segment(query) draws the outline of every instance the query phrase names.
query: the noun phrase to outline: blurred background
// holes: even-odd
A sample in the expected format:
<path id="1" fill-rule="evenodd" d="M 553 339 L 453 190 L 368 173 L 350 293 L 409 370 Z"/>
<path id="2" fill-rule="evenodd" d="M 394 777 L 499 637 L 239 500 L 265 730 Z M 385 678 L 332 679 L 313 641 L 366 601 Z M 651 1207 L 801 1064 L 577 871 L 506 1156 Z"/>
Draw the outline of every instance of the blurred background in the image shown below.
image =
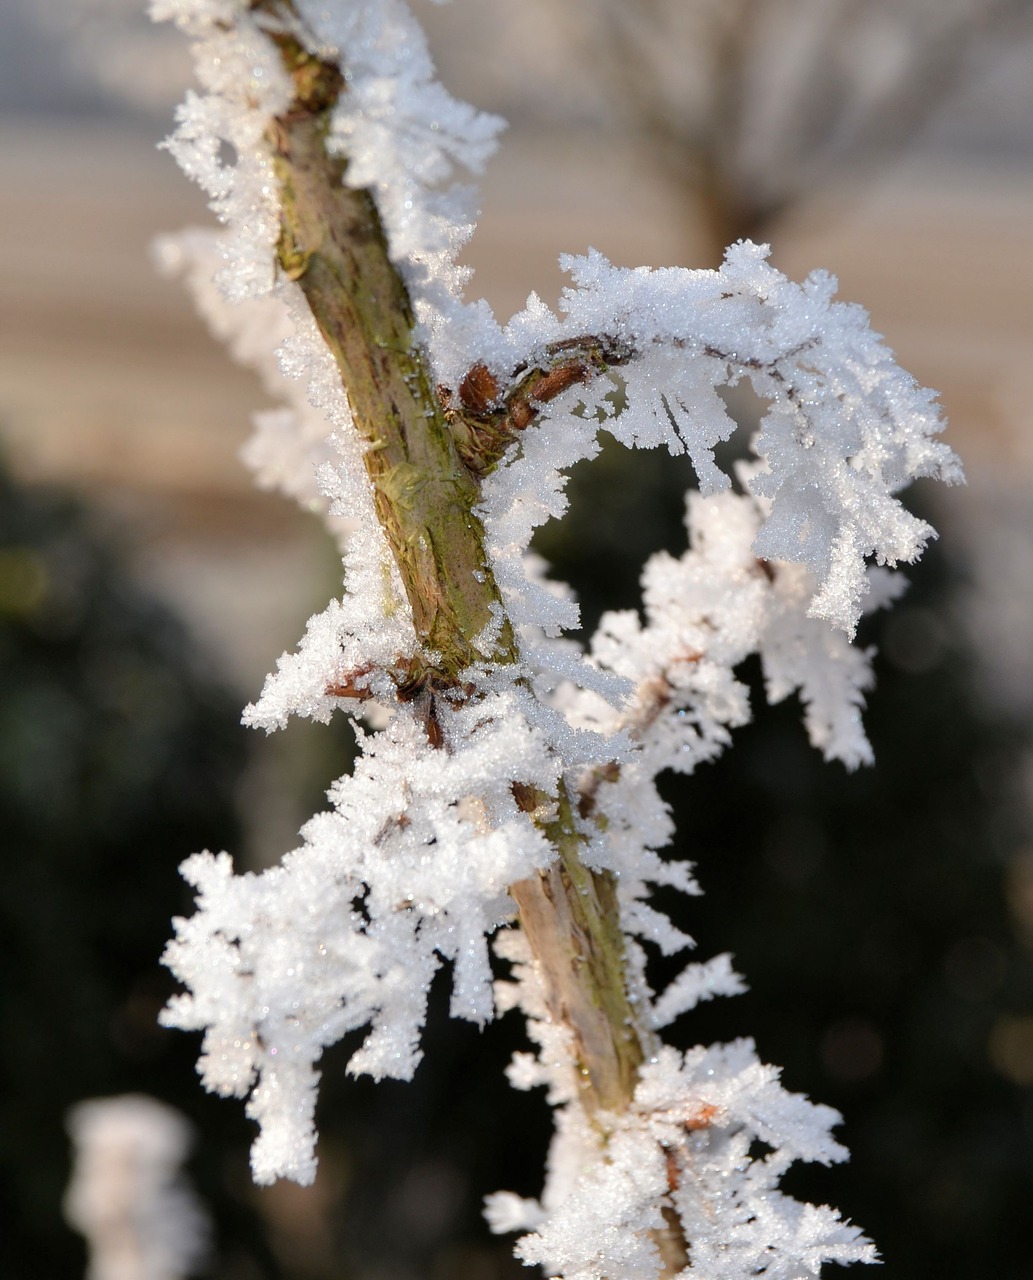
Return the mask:
<path id="1" fill-rule="evenodd" d="M 869 722 L 878 765 L 858 775 L 824 765 L 806 745 L 794 705 L 765 710 L 755 671 L 758 718 L 724 760 L 668 791 L 706 896 L 682 909 L 702 955 L 732 949 L 752 991 L 684 1018 L 683 1042 L 752 1035 L 789 1085 L 843 1111 L 850 1166 L 791 1174 L 794 1193 L 838 1205 L 878 1242 L 891 1280 L 1033 1277 L 1026 1238 L 1033 1193 L 1033 407 L 1033 2 L 1023 0 L 458 0 L 443 6 L 415 3 L 449 88 L 512 122 L 483 184 L 472 288 L 506 317 L 534 289 L 552 303 L 563 285 L 556 255 L 595 247 L 620 264 L 716 266 L 723 245 L 743 235 L 772 243 L 774 263 L 794 278 L 827 267 L 919 381 L 937 389 L 970 480 L 964 491 L 915 490 L 911 500 L 941 531 L 902 604 L 863 637 L 881 651 Z M 173 914 L 190 910 L 175 867 L 194 848 L 230 848 L 240 866 L 263 866 L 283 852 L 349 758 L 349 731 L 299 725 L 266 740 L 239 728 L 239 709 L 339 583 L 332 549 L 316 523 L 281 499 L 255 491 L 236 456 L 262 392 L 208 337 L 182 292 L 153 271 L 147 249 L 155 234 L 208 220 L 203 200 L 156 147 L 189 78 L 188 56 L 174 32 L 151 28 L 131 0 L 82 0 L 51 7 L 10 0 L 0 11 L 0 812 L 3 829 L 0 1021 L 0 1212 L 4 1277 L 81 1277 L 84 1247 L 60 1217 L 70 1164 L 63 1114 L 83 1097 L 143 1090 L 185 1111 L 200 1135 L 190 1170 L 216 1221 L 211 1277 L 495 1280 L 523 1272 L 478 1220 L 480 1197 L 502 1187 L 537 1195 L 548 1121 L 540 1098 L 510 1092 L 501 1071 L 521 1032 L 504 1020 L 481 1035 L 436 1013 L 418 1080 L 406 1087 L 344 1080 L 341 1053 L 328 1054 L 321 1111 L 321 1174 L 314 1189 L 250 1187 L 243 1107 L 205 1097 L 195 1079 L 193 1039 L 154 1024 L 172 984 L 157 963 Z M 682 492 L 692 477 L 669 457 L 612 448 L 571 478 L 571 521 L 543 532 L 541 548 L 579 592 L 587 624 L 604 608 L 633 606 L 640 563 L 655 548 L 683 549 Z"/>

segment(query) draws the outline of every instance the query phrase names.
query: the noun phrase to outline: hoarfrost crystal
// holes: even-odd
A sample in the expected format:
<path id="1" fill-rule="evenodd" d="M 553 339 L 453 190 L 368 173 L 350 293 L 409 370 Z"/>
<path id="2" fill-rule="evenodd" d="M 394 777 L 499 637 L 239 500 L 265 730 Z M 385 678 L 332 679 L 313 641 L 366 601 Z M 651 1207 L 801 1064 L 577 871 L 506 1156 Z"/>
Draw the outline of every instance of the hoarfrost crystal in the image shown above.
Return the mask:
<path id="1" fill-rule="evenodd" d="M 246 455 L 261 484 L 276 485 L 326 518 L 343 547 L 344 587 L 279 664 L 245 719 L 271 732 L 297 714 L 325 722 L 339 709 L 369 715 L 355 770 L 329 789 L 330 808 L 305 824 L 300 846 L 264 874 L 235 874 L 228 854 L 195 854 L 182 869 L 198 893 L 196 914 L 178 921 L 165 959 L 186 987 L 164 1014 L 168 1024 L 205 1032 L 199 1071 L 210 1090 L 245 1098 L 260 1131 L 252 1153 L 255 1178 L 311 1180 L 316 1170 L 314 1112 L 321 1051 L 352 1030 L 366 1029 L 349 1070 L 407 1079 L 417 1067 L 429 984 L 443 961 L 452 966 L 452 1014 L 481 1024 L 505 1009 L 521 1008 L 536 1052 L 517 1054 L 508 1073 L 515 1088 L 545 1086 L 558 1123 L 541 1201 L 499 1192 L 486 1208 L 494 1231 L 524 1230 L 517 1254 L 565 1280 L 817 1275 L 823 1262 L 873 1261 L 873 1247 L 831 1210 L 797 1204 L 777 1189 L 794 1160 L 834 1162 L 847 1153 L 829 1134 L 837 1115 L 787 1092 L 746 1041 L 677 1053 L 660 1045 L 657 1032 L 702 1001 L 745 989 L 727 954 L 688 962 L 663 993 L 647 983 L 648 948 L 675 955 L 694 943 L 650 898 L 657 885 L 699 893 L 690 864 L 660 856 L 674 832 L 655 780 L 666 768 L 687 773 L 722 753 L 751 711 L 738 666 L 758 654 L 770 702 L 798 692 L 813 745 L 851 769 L 872 759 L 860 720 L 872 655 L 850 644 L 861 611 L 893 600 L 887 568 L 918 557 L 931 532 L 895 496 L 916 476 L 960 477 L 931 397 L 897 367 L 859 309 L 834 301 L 835 281 L 819 271 L 797 286 L 771 267 L 764 246 L 734 244 L 719 271 L 617 269 L 597 253 L 563 260 L 571 281 L 555 314 L 535 297 L 505 326 L 462 296 L 469 277 L 455 259 L 473 224 L 456 174 L 479 169 L 493 148 L 499 122 L 451 99 L 437 83 L 422 34 L 402 0 L 366 4 L 301 0 L 155 0 L 151 10 L 192 36 L 203 95 L 189 94 L 168 148 L 209 194 L 223 230 L 164 240 L 158 255 L 167 269 L 185 274 L 209 322 L 284 405 L 260 415 Z M 337 359 L 305 300 L 306 257 L 280 254 L 292 215 L 280 138 L 309 107 L 325 112 L 324 143 L 349 188 L 368 190 L 384 232 L 383 248 L 413 302 L 412 356 L 439 390 L 419 411 L 451 432 L 480 501 L 463 519 L 483 530 L 482 582 L 489 602 L 457 673 L 421 633 L 408 554 L 434 559 L 426 537 L 401 548 L 386 535 L 392 503 L 413 505 L 423 480 L 374 484 L 377 439 L 359 437 Z M 536 528 L 565 512 L 566 470 L 598 452 L 601 426 L 623 443 L 688 456 L 700 482 L 687 504 L 685 553 L 653 555 L 643 570 L 643 610 L 607 613 L 586 651 L 562 637 L 578 620 L 577 605 L 528 549 Z M 576 1033 L 550 1003 L 549 974 L 516 920 L 519 894 L 570 856 L 620 907 L 622 992 L 642 1055 L 620 1107 L 586 1106 Z M 720 392 L 745 380 L 766 406 L 749 463 L 725 475 L 714 454 L 735 428 Z M 509 974 L 493 976 L 490 938 Z"/>

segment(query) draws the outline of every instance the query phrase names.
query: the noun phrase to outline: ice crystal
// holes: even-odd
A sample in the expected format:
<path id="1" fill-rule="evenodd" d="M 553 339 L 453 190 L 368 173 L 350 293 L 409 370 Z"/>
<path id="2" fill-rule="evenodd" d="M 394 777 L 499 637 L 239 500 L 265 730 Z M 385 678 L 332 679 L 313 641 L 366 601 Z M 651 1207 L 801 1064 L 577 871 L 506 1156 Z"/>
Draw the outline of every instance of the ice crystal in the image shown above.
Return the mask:
<path id="1" fill-rule="evenodd" d="M 777 1190 L 781 1176 L 795 1160 L 828 1164 L 847 1159 L 847 1151 L 830 1133 L 841 1117 L 830 1108 L 815 1105 L 781 1087 L 778 1070 L 760 1063 L 749 1040 L 680 1052 L 662 1047 L 642 1068 L 631 1108 L 624 1114 L 604 1115 L 588 1124 L 576 1104 L 578 1088 L 565 1046 L 547 1015 L 537 973 L 527 948 L 507 935 L 502 951 L 513 964 L 515 981 L 500 984 L 500 1002 L 520 1003 L 529 1019 L 529 1033 L 539 1047 L 538 1058 L 514 1064 L 521 1088 L 545 1084 L 559 1110 L 542 1202 L 522 1199 L 504 1191 L 487 1198 L 488 1223 L 497 1233 L 534 1229 L 518 1241 L 517 1256 L 567 1280 L 596 1280 L 604 1275 L 655 1279 L 661 1271 L 658 1236 L 667 1226 L 662 1211 L 676 1214 L 692 1252 L 683 1275 L 736 1279 L 761 1272 L 787 1277 L 818 1276 L 823 1262 L 874 1262 L 875 1248 L 833 1210 L 800 1204 Z M 741 989 L 724 956 L 705 966 L 694 966 L 700 990 L 709 985 L 703 970 L 729 995 Z"/>
<path id="2" fill-rule="evenodd" d="M 620 367 L 628 406 L 615 414 L 612 402 L 576 387 L 542 414 L 486 489 L 486 506 L 499 525 L 498 549 L 524 543 L 534 526 L 564 511 L 562 470 L 579 458 L 593 456 L 599 419 L 626 446 L 666 446 L 672 454 L 688 453 L 705 496 L 728 488 L 730 480 L 716 465 L 712 449 L 736 428 L 715 388 L 747 380 L 768 407 L 753 447 L 760 464 L 749 472 L 748 490 L 767 504 L 752 547 L 757 557 L 802 563 L 815 577 L 809 613 L 853 634 L 867 589 L 866 560 L 892 565 L 915 560 L 934 531 L 904 508 L 895 494 L 917 477 L 961 478 L 955 455 L 935 437 L 944 427 L 930 392 L 918 387 L 871 332 L 861 308 L 833 301 L 835 280 L 816 271 L 801 286 L 789 281 L 767 262 L 767 248 L 744 242 L 731 247 L 720 271 L 618 269 L 597 253 L 564 260 L 574 283 L 561 298 L 561 318 L 534 303 L 507 326 L 508 345 L 498 358 L 514 367 L 541 359 L 544 348 L 586 334 L 606 335 L 630 352 Z M 505 577 L 518 610 L 521 596 L 512 572 Z"/>
<path id="3" fill-rule="evenodd" d="M 442 958 L 453 963 L 452 1014 L 483 1024 L 494 1012 L 486 936 L 511 919 L 513 908 L 506 887 L 547 864 L 551 853 L 541 832 L 514 799 L 513 783 L 554 791 L 560 762 L 542 749 L 541 734 L 528 723 L 519 693 L 513 692 L 437 712 L 448 749 L 432 750 L 417 707 L 400 710 L 381 733 L 361 739 L 362 755 L 352 774 L 338 780 L 331 792 L 333 810 L 313 818 L 303 829 L 304 844 L 262 875 L 234 875 L 229 855 L 197 855 L 184 864 L 184 875 L 199 891 L 197 913 L 177 923 L 165 960 L 192 992 L 174 998 L 165 1019 L 175 1026 L 206 1030 L 200 1068 L 205 1085 L 221 1094 L 250 1097 L 248 1111 L 263 1127 L 253 1153 L 253 1170 L 259 1182 L 286 1175 L 308 1182 L 314 1174 L 315 1064 L 324 1048 L 355 1028 L 370 1027 L 366 1039 L 351 1059 L 350 1070 L 409 1079 L 420 1058 L 419 1042 L 430 981 Z"/>
<path id="4" fill-rule="evenodd" d="M 493 148 L 500 123 L 454 100 L 436 83 L 423 35 L 403 2 L 154 0 L 154 16 L 175 21 L 192 39 L 203 94 L 189 94 L 167 147 L 208 193 L 223 231 L 165 240 L 158 254 L 167 268 L 185 275 L 211 325 L 281 404 L 260 414 L 246 454 L 261 484 L 276 485 L 327 518 L 343 546 L 344 587 L 279 664 L 244 718 L 269 732 L 298 714 L 326 722 L 336 711 L 379 709 L 379 732 L 358 729 L 360 758 L 277 868 L 238 876 L 227 853 L 194 855 L 182 870 L 198 893 L 196 913 L 178 921 L 165 959 L 185 986 L 164 1015 L 168 1024 L 204 1032 L 200 1071 L 209 1089 L 243 1098 L 260 1131 L 251 1155 L 255 1178 L 311 1180 L 315 1171 L 314 1113 L 321 1052 L 350 1031 L 365 1030 L 349 1070 L 408 1079 L 417 1066 L 429 984 L 442 963 L 452 966 L 452 1015 L 481 1023 L 510 1008 L 523 1010 L 535 1051 L 516 1054 L 508 1073 L 515 1088 L 544 1086 L 558 1122 L 541 1202 L 498 1192 L 486 1211 L 494 1231 L 523 1230 L 518 1255 L 568 1280 L 658 1277 L 661 1245 L 674 1220 L 689 1247 L 685 1277 L 817 1276 L 823 1261 L 872 1261 L 873 1249 L 831 1210 L 798 1204 L 778 1191 L 779 1177 L 794 1160 L 839 1161 L 846 1152 L 829 1134 L 837 1115 L 786 1092 L 746 1041 L 676 1054 L 654 1036 L 701 1001 L 745 989 L 728 955 L 689 961 L 662 993 L 649 987 L 648 954 L 688 952 L 693 940 L 651 900 L 657 885 L 698 894 L 691 864 L 661 855 L 674 832 L 655 780 L 665 769 L 688 773 L 720 754 L 752 713 L 739 665 L 757 654 L 770 702 L 798 693 L 811 742 L 851 769 L 872 758 L 859 716 L 871 681 L 870 653 L 850 644 L 860 613 L 894 598 L 888 567 L 917 558 L 933 530 L 905 510 L 897 495 L 916 476 L 959 477 L 933 398 L 899 369 L 858 308 L 834 301 L 835 281 L 820 271 L 796 285 L 770 266 L 765 246 L 734 244 L 719 271 L 618 269 L 597 253 L 563 260 L 571 280 L 555 313 L 535 297 L 505 326 L 462 294 L 469 280 L 455 259 L 472 226 L 462 171 L 477 172 Z M 453 425 L 462 417 L 464 379 L 481 370 L 485 422 L 533 386 L 477 472 L 488 576 L 502 595 L 474 646 L 484 656 L 445 689 L 427 680 L 439 656 L 426 651 L 381 525 L 339 370 L 298 288 L 275 264 L 283 212 L 271 145 L 292 90 L 270 31 L 280 30 L 341 70 L 346 86 L 327 117 L 327 148 L 345 160 L 344 182 L 371 192 L 416 316 L 415 341 Z M 570 1028 L 550 1013 L 540 973 L 516 922 L 511 886 L 549 869 L 557 854 L 546 833 L 566 804 L 586 867 L 617 884 L 629 992 L 646 1056 L 626 1112 L 586 1115 Z M 690 460 L 700 487 L 688 497 L 685 553 L 653 555 L 642 570 L 642 609 L 607 613 L 585 651 L 562 636 L 579 622 L 576 602 L 528 549 L 536 529 L 565 512 L 568 468 L 597 454 L 602 427 L 628 447 L 663 447 Z M 721 392 L 745 381 L 765 405 L 750 463 L 726 475 L 715 450 L 736 429 Z M 518 637 L 511 662 L 488 661 L 507 626 Z M 562 386 L 533 397 L 565 360 Z M 510 975 L 494 977 L 489 938 Z"/>

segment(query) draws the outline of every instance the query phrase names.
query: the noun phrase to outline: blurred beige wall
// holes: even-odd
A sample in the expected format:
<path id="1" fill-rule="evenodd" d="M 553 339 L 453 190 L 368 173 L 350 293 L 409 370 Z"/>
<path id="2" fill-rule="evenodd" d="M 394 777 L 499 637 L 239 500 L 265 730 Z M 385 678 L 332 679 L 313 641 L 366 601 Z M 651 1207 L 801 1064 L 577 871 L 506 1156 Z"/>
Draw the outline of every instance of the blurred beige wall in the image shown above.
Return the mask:
<path id="1" fill-rule="evenodd" d="M 307 518 L 276 497 L 255 494 L 235 454 L 248 432 L 248 414 L 265 403 L 256 383 L 213 346 L 178 287 L 157 277 L 147 255 L 152 235 L 207 218 L 202 199 L 154 144 L 164 127 L 151 117 L 7 110 L 0 118 L 0 429 L 8 461 L 24 478 L 69 484 L 96 500 L 132 532 L 141 571 L 180 605 L 248 696 L 255 694 L 262 673 L 334 587 L 325 546 Z M 938 389 L 951 424 L 949 439 L 966 459 L 972 483 L 968 495 L 943 499 L 970 505 L 1004 477 L 1033 470 L 1033 258 L 1028 247 L 1033 211 L 1033 149 L 929 148 L 823 190 L 782 226 L 774 250 L 775 263 L 794 276 L 821 265 L 840 276 L 842 296 L 862 304 L 915 378 Z M 546 126 L 534 113 L 507 134 L 483 184 L 481 225 L 466 255 L 477 271 L 472 286 L 506 316 L 534 289 L 553 302 L 562 283 L 556 255 L 596 247 L 620 264 L 692 264 L 699 259 L 679 208 L 638 147 L 572 115 Z M 463 64 L 459 35 L 466 0 L 441 8 L 423 4 L 448 64 Z M 38 75 L 67 75 L 67 51 L 37 36 Z M 489 54 L 483 48 L 467 59 L 484 80 Z"/>

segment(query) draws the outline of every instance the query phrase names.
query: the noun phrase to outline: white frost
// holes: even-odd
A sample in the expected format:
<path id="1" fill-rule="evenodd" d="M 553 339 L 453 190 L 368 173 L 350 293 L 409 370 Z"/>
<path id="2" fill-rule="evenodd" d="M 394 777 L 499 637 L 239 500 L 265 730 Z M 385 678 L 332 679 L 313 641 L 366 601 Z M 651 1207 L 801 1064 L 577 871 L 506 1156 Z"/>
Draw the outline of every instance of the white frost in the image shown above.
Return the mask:
<path id="1" fill-rule="evenodd" d="M 834 278 L 815 271 L 801 286 L 788 280 L 767 262 L 767 247 L 743 242 L 731 247 L 720 271 L 615 269 L 598 253 L 563 260 L 574 282 L 561 299 L 562 318 L 554 316 L 536 300 L 509 324 L 497 372 L 543 359 L 548 345 L 586 335 L 606 336 L 632 353 L 619 369 L 628 406 L 615 414 L 609 384 L 575 388 L 548 406 L 485 486 L 485 509 L 513 607 L 523 607 L 515 557 L 536 526 L 565 510 L 563 470 L 582 457 L 593 457 L 599 420 L 626 446 L 666 446 L 672 454 L 689 453 L 705 496 L 728 488 L 729 478 L 714 464 L 713 447 L 736 429 L 715 389 L 747 379 L 768 407 L 753 447 L 760 464 L 748 470 L 747 488 L 766 505 L 752 548 L 757 557 L 803 564 L 815 579 L 807 612 L 853 635 L 867 589 L 866 560 L 892 566 L 915 560 L 934 531 L 903 508 L 895 493 L 921 475 L 956 482 L 962 473 L 953 452 L 934 437 L 944 428 L 930 391 L 917 387 L 870 330 L 861 308 L 833 301 Z"/>
<path id="2" fill-rule="evenodd" d="M 720 754 L 752 713 L 739 664 L 758 654 L 769 702 L 797 693 L 812 743 L 851 769 L 872 757 L 859 716 L 871 681 L 870 654 L 850 644 L 860 613 L 898 594 L 887 569 L 918 556 L 933 530 L 907 512 L 896 495 L 915 477 L 960 478 L 932 397 L 899 369 L 858 308 L 834 301 L 835 280 L 819 271 L 797 285 L 772 268 L 764 246 L 734 244 L 719 271 L 616 269 L 598 253 L 563 260 L 572 280 L 555 315 L 536 297 L 503 328 L 483 303 L 467 303 L 456 255 L 471 231 L 470 194 L 456 183 L 490 155 L 501 123 L 451 98 L 436 81 L 423 36 L 403 0 L 301 0 L 277 14 L 239 0 L 153 0 L 152 15 L 176 22 L 192 39 L 202 93 L 188 94 L 167 147 L 208 194 L 223 230 L 163 241 L 158 257 L 186 277 L 213 330 L 259 375 L 280 406 L 258 414 L 246 455 L 260 483 L 278 486 L 326 518 L 343 545 L 344 587 L 277 666 L 245 720 L 270 731 L 295 714 L 325 721 L 339 708 L 380 707 L 385 728 L 360 737 L 359 763 L 329 790 L 330 808 L 304 825 L 301 845 L 264 874 L 235 875 L 229 855 L 194 854 L 182 871 L 197 891 L 197 912 L 176 922 L 165 960 L 186 986 L 165 1011 L 167 1024 L 204 1032 L 201 1077 L 212 1091 L 244 1098 L 260 1129 L 251 1156 L 257 1181 L 315 1176 L 315 1104 L 322 1050 L 352 1030 L 366 1031 L 349 1069 L 407 1079 L 417 1067 L 429 985 L 442 962 L 452 966 L 452 1014 L 481 1024 L 506 1008 L 523 1010 L 534 1051 L 516 1054 L 508 1073 L 515 1088 L 544 1086 L 558 1120 L 541 1202 L 498 1192 L 486 1206 L 493 1231 L 524 1230 L 517 1254 L 565 1280 L 652 1280 L 660 1271 L 657 1233 L 676 1217 L 692 1247 L 685 1276 L 815 1278 L 824 1262 L 873 1261 L 873 1247 L 830 1209 L 797 1204 L 777 1189 L 790 1163 L 846 1158 L 830 1131 L 838 1116 L 786 1091 L 747 1041 L 678 1053 L 660 1045 L 654 1033 L 707 999 L 745 989 L 727 954 L 688 963 L 663 993 L 649 989 L 647 955 L 688 951 L 693 940 L 650 901 L 657 885 L 699 894 L 690 863 L 661 856 L 674 831 L 656 779 L 666 769 L 688 773 Z M 278 22 L 344 73 L 346 88 L 333 110 L 327 145 L 347 160 L 344 181 L 373 192 L 393 259 L 415 303 L 416 339 L 436 380 L 457 390 L 474 365 L 485 365 L 503 398 L 526 375 L 590 346 L 608 353 L 563 392 L 539 405 L 480 483 L 487 562 L 504 602 L 478 641 L 487 653 L 507 621 L 519 640 L 516 662 L 472 666 L 446 689 L 411 677 L 439 659 L 421 648 L 398 569 L 381 528 L 340 374 L 297 287 L 275 267 L 282 209 L 270 141 L 292 90 L 267 27 Z M 628 1112 L 586 1119 L 572 1033 L 550 1010 L 508 889 L 556 856 L 545 834 L 564 787 L 575 806 L 585 865 L 617 882 L 629 991 L 647 1056 Z M 562 636 L 578 624 L 577 603 L 528 549 L 536 529 L 565 513 L 568 468 L 597 454 L 601 427 L 629 447 L 661 447 L 689 459 L 700 484 L 687 503 L 687 550 L 652 556 L 643 569 L 642 610 L 606 613 L 586 653 Z M 734 431 L 721 391 L 747 381 L 766 406 L 749 464 L 726 476 L 714 452 Z M 511 976 L 495 978 L 487 949 L 490 938 Z"/>
<path id="3" fill-rule="evenodd" d="M 518 694 L 509 692 L 462 707 L 439 705 L 435 712 L 448 749 L 431 747 L 418 705 L 401 707 L 381 734 L 362 738 L 363 753 L 352 774 L 339 780 L 329 793 L 334 809 L 311 819 L 302 832 L 305 843 L 264 874 L 235 875 L 228 855 L 194 855 L 182 871 L 198 891 L 197 912 L 179 921 L 164 960 L 191 991 L 173 999 L 164 1018 L 168 1025 L 206 1030 L 199 1070 L 212 1091 L 249 1098 L 248 1111 L 263 1127 L 252 1154 L 255 1179 L 264 1182 L 286 1175 L 307 1183 L 314 1175 L 316 1064 L 324 1048 L 359 1026 L 370 1028 L 349 1069 L 409 1079 L 421 1056 L 419 1042 L 430 981 L 443 958 L 453 964 L 452 1015 L 483 1024 L 494 1012 L 486 937 L 511 920 L 514 909 L 506 887 L 545 866 L 553 855 L 545 838 L 514 798 L 513 782 L 554 792 L 560 762 L 542 749 L 541 735 L 529 725 Z"/>

